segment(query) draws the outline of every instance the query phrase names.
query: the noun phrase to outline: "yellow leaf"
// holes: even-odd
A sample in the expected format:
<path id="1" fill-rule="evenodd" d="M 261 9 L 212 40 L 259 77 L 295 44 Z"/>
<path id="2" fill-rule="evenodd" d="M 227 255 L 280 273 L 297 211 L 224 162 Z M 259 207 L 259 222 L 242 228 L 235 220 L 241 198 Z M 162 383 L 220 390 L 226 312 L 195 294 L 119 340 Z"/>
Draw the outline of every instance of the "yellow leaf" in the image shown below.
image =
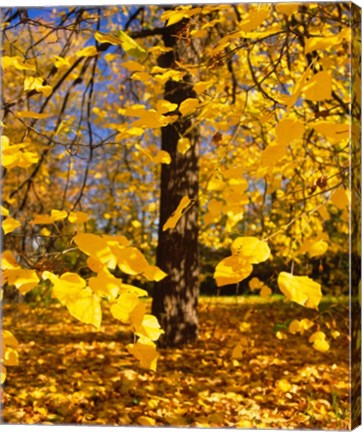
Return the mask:
<path id="1" fill-rule="evenodd" d="M 298 10 L 300 3 L 279 3 L 275 5 L 275 8 L 278 12 L 288 16 L 288 17 L 298 12 Z"/>
<path id="2" fill-rule="evenodd" d="M 286 146 L 293 141 L 297 139 L 301 139 L 303 137 L 304 129 L 304 123 L 301 121 L 286 118 L 286 119 L 281 120 L 275 128 L 277 140 L 280 145 Z"/>
<path id="3" fill-rule="evenodd" d="M 122 65 L 122 66 L 131 72 L 140 72 L 145 70 L 145 67 L 140 63 L 136 61 L 132 60 L 121 63 L 123 64 Z"/>
<path id="4" fill-rule="evenodd" d="M 151 418 L 152 417 L 144 416 L 143 415 L 138 417 L 137 416 L 136 423 L 142 426 L 155 426 L 156 424 L 156 423 L 155 419 Z"/>
<path id="5" fill-rule="evenodd" d="M 293 334 L 296 334 L 300 332 L 300 324 L 299 320 L 294 319 L 291 323 L 290 323 L 288 327 L 288 331 Z"/>
<path id="6" fill-rule="evenodd" d="M 160 114 L 164 114 L 170 112 L 171 112 L 177 109 L 178 105 L 162 99 L 163 100 L 159 100 L 156 105 L 156 109 Z"/>
<path id="7" fill-rule="evenodd" d="M 313 348 L 318 351 L 321 352 L 326 352 L 329 350 L 330 346 L 330 344 L 325 340 L 315 340 L 313 344 Z"/>
<path id="8" fill-rule="evenodd" d="M 5 382 L 6 378 L 6 369 L 1 363 L 0 366 L 0 384 L 3 384 Z"/>
<path id="9" fill-rule="evenodd" d="M 344 139 L 348 139 L 350 136 L 350 125 L 348 124 L 337 123 L 327 122 L 314 123 L 313 127 L 315 131 L 324 135 L 333 143 L 337 143 Z"/>
<path id="10" fill-rule="evenodd" d="M 53 221 L 57 221 L 62 220 L 66 218 L 68 214 L 66 211 L 62 210 L 51 209 L 51 219 L 52 217 Z"/>
<path id="11" fill-rule="evenodd" d="M 20 267 L 15 258 L 12 252 L 8 250 L 7 250 L 3 252 L 1 258 L 1 269 L 4 270 L 9 269 L 13 269 L 20 268 Z"/>
<path id="12" fill-rule="evenodd" d="M 144 255 L 137 248 L 131 247 L 120 249 L 117 251 L 115 253 L 117 260 L 117 264 L 121 271 L 127 274 L 134 275 L 142 274 L 146 269 L 149 265 Z"/>
<path id="13" fill-rule="evenodd" d="M 303 334 L 305 330 L 309 330 L 310 328 L 314 326 L 314 322 L 310 320 L 305 318 L 300 321 L 300 333 Z"/>
<path id="14" fill-rule="evenodd" d="M 21 223 L 18 221 L 10 217 L 8 217 L 2 221 L 2 226 L 5 235 L 15 230 L 16 229 L 21 226 Z"/>
<path id="15" fill-rule="evenodd" d="M 263 23 L 270 15 L 270 11 L 266 8 L 261 8 L 261 10 L 256 10 L 244 17 L 239 25 L 239 29 L 242 31 L 249 32 L 255 29 Z"/>
<path id="16" fill-rule="evenodd" d="M 339 34 L 330 36 L 305 38 L 305 54 L 307 54 L 315 50 L 322 50 L 327 49 L 342 42 L 343 39 L 347 37 L 347 33 L 346 32 L 342 30 Z"/>
<path id="17" fill-rule="evenodd" d="M 315 242 L 312 242 L 309 246 L 307 250 L 308 253 L 311 258 L 314 257 L 323 255 L 327 250 L 328 248 L 328 243 L 324 240 L 319 240 Z"/>
<path id="18" fill-rule="evenodd" d="M 108 267 L 114 269 L 116 264 L 116 259 L 105 239 L 98 236 L 94 234 L 88 233 L 82 233 L 76 235 L 73 240 L 80 250 L 86 254 L 97 260 L 103 264 L 107 264 Z"/>
<path id="19" fill-rule="evenodd" d="M 43 78 L 39 77 L 35 77 L 29 76 L 31 77 L 26 77 L 24 80 L 24 91 L 28 91 L 35 90 L 40 87 L 41 87 L 43 82 Z"/>
<path id="20" fill-rule="evenodd" d="M 133 56 L 138 59 L 143 60 L 146 56 L 147 58 L 147 53 L 144 48 L 143 48 L 133 39 L 124 32 L 122 31 L 118 31 L 118 35 L 120 42 L 120 44 L 122 47 L 127 53 L 128 54 Z"/>
<path id="21" fill-rule="evenodd" d="M 19 364 L 18 352 L 13 348 L 7 346 L 5 347 L 5 351 L 3 354 L 3 361 L 2 361 L 5 366 L 15 366 Z"/>
<path id="22" fill-rule="evenodd" d="M 89 217 L 86 213 L 79 211 L 75 212 L 70 212 L 69 215 L 68 219 L 70 223 L 84 223 L 88 221 L 89 219 Z"/>
<path id="23" fill-rule="evenodd" d="M 57 69 L 66 68 L 70 68 L 71 66 L 71 62 L 69 56 L 68 58 L 64 58 L 59 56 L 54 56 L 53 59 L 52 58 L 54 64 Z"/>
<path id="24" fill-rule="evenodd" d="M 168 275 L 156 266 L 154 266 L 148 265 L 143 271 L 142 275 L 146 277 L 149 280 L 158 282 L 163 279 Z"/>
<path id="25" fill-rule="evenodd" d="M 135 333 L 136 335 L 141 337 L 143 336 L 150 339 L 150 340 L 155 341 L 159 339 L 160 335 L 164 333 L 156 317 L 152 315 L 148 314 L 145 314 L 141 323 L 141 324 L 135 327 Z"/>
<path id="26" fill-rule="evenodd" d="M 4 271 L 3 277 L 4 281 L 10 285 L 14 285 L 23 295 L 34 288 L 39 283 L 39 279 L 35 271 L 27 269 L 23 269 L 19 266 L 12 269 L 8 269 Z"/>
<path id="27" fill-rule="evenodd" d="M 330 99 L 332 96 L 332 82 L 329 72 L 322 71 L 314 75 L 304 88 L 304 92 L 305 98 L 316 102 L 318 101 L 322 101 L 326 99 Z"/>
<path id="28" fill-rule="evenodd" d="M 136 287 L 132 285 L 122 283 L 121 288 L 121 292 L 124 293 L 130 293 L 135 294 L 139 297 L 146 297 L 148 296 L 148 292 L 140 288 Z"/>
<path id="29" fill-rule="evenodd" d="M 19 346 L 19 343 L 15 337 L 11 332 L 7 330 L 3 330 L 3 343 L 7 346 L 13 347 L 15 348 Z"/>
<path id="30" fill-rule="evenodd" d="M 46 224 L 53 224 L 54 222 L 53 218 L 51 216 L 47 215 L 35 215 L 34 219 L 29 223 L 33 225 L 41 224 L 45 225 Z"/>
<path id="31" fill-rule="evenodd" d="M 183 137 L 179 139 L 177 145 L 177 151 L 182 154 L 184 154 L 188 151 L 191 146 L 191 143 L 189 139 L 184 137 Z"/>
<path id="32" fill-rule="evenodd" d="M 268 286 L 264 285 L 263 286 L 260 291 L 260 296 L 263 298 L 269 297 L 272 293 L 272 291 Z"/>
<path id="33" fill-rule="evenodd" d="M 97 48 L 94 46 L 88 46 L 75 53 L 76 56 L 81 57 L 89 57 L 96 56 L 98 53 Z"/>
<path id="34" fill-rule="evenodd" d="M 263 167 L 268 167 L 276 164 L 281 161 L 281 160 L 287 153 L 287 146 L 278 144 L 276 145 L 268 145 L 263 151 L 261 154 L 260 161 L 260 165 Z"/>
<path id="35" fill-rule="evenodd" d="M 90 278 L 88 282 L 89 286 L 95 294 L 96 294 L 100 297 L 106 297 L 113 300 L 116 298 L 122 286 L 122 281 L 113 276 L 107 269 L 103 269 L 98 272 L 96 277 Z"/>
<path id="36" fill-rule="evenodd" d="M 338 209 L 342 210 L 349 207 L 350 203 L 350 195 L 348 190 L 348 192 L 341 186 L 334 191 L 331 196 L 331 201 Z"/>
<path id="37" fill-rule="evenodd" d="M 143 306 L 137 294 L 133 293 L 122 293 L 118 298 L 116 303 L 113 304 L 110 309 L 113 317 L 119 320 L 124 323 L 131 323 L 132 314 L 136 309 L 136 315 L 133 315 L 133 318 L 136 319 L 137 324 L 140 325 L 143 319 L 144 313 L 144 309 L 138 311 L 137 308 L 140 304 Z M 138 316 L 138 321 L 137 318 L 137 312 L 143 316 Z"/>
<path id="38" fill-rule="evenodd" d="M 88 324 L 92 324 L 98 329 L 100 329 L 102 317 L 102 313 L 101 308 L 100 301 L 99 297 L 95 295 L 88 286 L 80 291 L 77 295 L 68 300 L 66 304 L 68 310 L 70 314 L 82 322 Z"/>
<path id="39" fill-rule="evenodd" d="M 243 347 L 240 343 L 233 348 L 232 354 L 232 358 L 235 359 L 242 359 L 243 357 L 244 348 Z"/>
<path id="40" fill-rule="evenodd" d="M 283 294 L 290 300 L 295 302 L 303 306 L 310 308 L 317 309 L 322 296 L 321 289 L 321 285 L 313 280 L 306 276 L 295 276 L 289 273 L 285 272 L 281 272 L 278 277 L 278 285 Z"/>
<path id="41" fill-rule="evenodd" d="M 59 277 L 51 272 L 47 271 L 43 271 L 42 278 L 45 280 L 50 280 L 53 285 L 53 294 L 62 304 L 66 305 L 72 302 L 74 298 L 76 298 L 80 292 L 86 285 L 85 280 L 75 273 L 66 272 Z"/>
<path id="42" fill-rule="evenodd" d="M 232 255 L 237 256 L 249 261 L 252 264 L 256 264 L 265 261 L 269 258 L 270 254 L 270 250 L 268 245 L 265 241 L 261 241 L 254 237 L 239 237 L 233 241 L 231 248 Z"/>
<path id="43" fill-rule="evenodd" d="M 199 103 L 198 99 L 194 98 L 188 98 L 181 103 L 179 107 L 179 111 L 185 116 L 190 114 L 194 112 L 197 108 L 199 104 Z"/>
<path id="44" fill-rule="evenodd" d="M 155 371 L 157 366 L 157 360 L 159 356 L 156 350 L 156 346 L 153 342 L 148 339 L 144 338 L 140 338 L 136 344 L 130 344 L 125 347 L 135 358 L 139 360 L 142 367 Z"/>
<path id="45" fill-rule="evenodd" d="M 8 216 L 9 214 L 9 210 L 2 206 L 0 206 L 1 208 L 1 216 Z"/>
<path id="46" fill-rule="evenodd" d="M 23 118 L 30 118 L 41 119 L 45 119 L 50 117 L 54 115 L 53 114 L 39 113 L 31 111 L 19 111 L 16 113 L 18 117 Z"/>
<path id="47" fill-rule="evenodd" d="M 241 259 L 236 256 L 231 256 L 224 259 L 216 265 L 214 276 L 216 283 L 218 287 L 237 283 L 247 278 L 251 274 L 253 267 L 249 260 Z"/>
<path id="48" fill-rule="evenodd" d="M 187 210 L 190 206 L 191 202 L 192 202 L 188 196 L 184 196 L 180 201 L 179 205 L 173 213 L 168 219 L 163 226 L 162 230 L 165 231 L 168 229 L 174 229 L 179 220 L 182 216 Z"/>
<path id="49" fill-rule="evenodd" d="M 291 390 L 292 386 L 289 381 L 285 379 L 282 379 L 277 381 L 276 385 L 278 389 L 285 393 Z"/>
<path id="50" fill-rule="evenodd" d="M 166 151 L 162 150 L 159 150 L 155 157 L 153 157 L 153 162 L 156 163 L 161 163 L 169 165 L 171 162 L 171 158 L 170 154 Z"/>
<path id="51" fill-rule="evenodd" d="M 100 43 L 109 43 L 113 45 L 120 45 L 120 39 L 115 36 L 113 36 L 109 34 L 103 34 L 99 32 L 96 32 L 94 36 L 96 40 Z"/>
<path id="52" fill-rule="evenodd" d="M 18 70 L 24 71 L 23 70 L 35 71 L 36 69 L 35 65 L 28 63 L 24 60 L 19 57 L 20 56 L 11 57 L 7 56 L 3 56 L 1 60 L 2 68 L 5 69 L 11 66 L 13 66 Z"/>
<path id="53" fill-rule="evenodd" d="M 253 291 L 260 290 L 264 285 L 264 283 L 257 278 L 255 277 L 253 277 L 249 282 L 249 287 L 251 291 Z"/>

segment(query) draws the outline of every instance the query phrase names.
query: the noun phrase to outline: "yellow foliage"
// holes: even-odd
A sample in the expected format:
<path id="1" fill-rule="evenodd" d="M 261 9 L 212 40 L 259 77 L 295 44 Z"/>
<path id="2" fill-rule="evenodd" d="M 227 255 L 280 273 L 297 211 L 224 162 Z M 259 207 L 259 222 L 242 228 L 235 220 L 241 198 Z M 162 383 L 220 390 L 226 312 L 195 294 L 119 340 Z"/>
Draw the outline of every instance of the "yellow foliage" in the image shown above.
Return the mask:
<path id="1" fill-rule="evenodd" d="M 240 258 L 237 256 L 232 256 L 225 258 L 220 262 L 217 265 L 215 269 L 214 276 L 216 283 L 218 287 L 237 283 L 245 279 L 252 273 L 253 267 L 251 263 L 246 259 Z"/>
<path id="2" fill-rule="evenodd" d="M 268 245 L 265 241 L 261 241 L 254 237 L 239 237 L 234 240 L 231 247 L 232 255 L 248 260 L 252 264 L 256 264 L 265 261 L 269 258 L 270 254 L 270 250 Z"/>

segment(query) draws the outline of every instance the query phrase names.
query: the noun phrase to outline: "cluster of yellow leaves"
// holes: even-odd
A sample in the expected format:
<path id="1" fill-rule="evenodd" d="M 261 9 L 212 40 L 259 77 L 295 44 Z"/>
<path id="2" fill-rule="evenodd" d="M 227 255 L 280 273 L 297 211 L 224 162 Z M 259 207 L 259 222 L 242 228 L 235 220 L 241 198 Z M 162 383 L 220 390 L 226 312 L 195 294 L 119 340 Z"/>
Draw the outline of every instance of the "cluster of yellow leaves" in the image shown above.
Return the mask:
<path id="1" fill-rule="evenodd" d="M 254 277 L 249 282 L 249 287 L 251 291 L 259 291 L 261 297 L 268 297 L 272 294 L 272 290 L 266 285 L 261 281 L 258 278 Z"/>
<path id="2" fill-rule="evenodd" d="M 2 334 L 1 358 L 0 371 L 0 384 L 3 384 L 6 378 L 6 366 L 15 366 L 19 364 L 18 357 L 18 353 L 16 349 L 18 346 L 18 341 L 10 331 L 2 329 Z"/>
<path id="3" fill-rule="evenodd" d="M 29 224 L 36 225 L 48 225 L 53 224 L 58 221 L 63 220 L 67 218 L 70 223 L 86 223 L 89 219 L 89 215 L 83 212 L 79 211 L 72 212 L 68 212 L 64 210 L 60 210 L 52 209 L 50 215 L 35 215 L 34 219 Z"/>
<path id="4" fill-rule="evenodd" d="M 267 243 L 254 237 L 239 237 L 232 242 L 231 249 L 232 255 L 222 260 L 216 267 L 214 275 L 215 280 L 218 287 L 237 283 L 247 278 L 252 273 L 253 269 L 252 264 L 256 264 L 267 260 L 270 255 L 270 250 Z"/>
<path id="5" fill-rule="evenodd" d="M 22 268 L 17 262 L 12 252 L 8 250 L 3 252 L 1 260 L 1 268 L 3 272 L 3 283 L 6 283 L 10 286 L 15 286 L 19 291 L 23 295 L 33 289 L 39 282 L 39 278 L 34 270 Z"/>
<path id="6" fill-rule="evenodd" d="M 123 283 L 121 279 L 114 277 L 110 271 L 117 267 L 123 272 L 130 275 L 141 275 L 152 281 L 162 280 L 166 275 L 161 269 L 148 263 L 144 255 L 136 248 L 131 246 L 125 236 L 100 236 L 93 234 L 82 233 L 75 236 L 73 240 L 80 250 L 88 256 L 87 263 L 90 269 L 95 272 L 96 276 L 90 278 L 87 282 L 75 273 L 65 273 L 60 278 L 49 272 L 43 272 L 43 279 L 50 279 L 53 284 L 53 293 L 56 298 L 67 307 L 70 313 L 80 321 L 92 324 L 99 328 L 101 324 L 101 298 L 107 298 L 111 303 L 111 313 L 117 319 L 130 326 L 132 330 L 138 338 L 137 342 L 127 346 L 128 351 L 140 361 L 142 366 L 152 370 L 156 369 L 158 355 L 155 342 L 163 332 L 156 318 L 152 315 L 146 313 L 145 303 L 140 299 L 147 296 L 147 292 L 135 286 Z"/>
<path id="7" fill-rule="evenodd" d="M 26 142 L 17 144 L 10 144 L 9 138 L 5 136 L 1 136 L 1 154 L 2 152 L 1 162 L 2 166 L 9 170 L 16 167 L 27 168 L 34 164 L 38 162 L 39 156 L 35 153 L 25 149 L 31 144 Z"/>

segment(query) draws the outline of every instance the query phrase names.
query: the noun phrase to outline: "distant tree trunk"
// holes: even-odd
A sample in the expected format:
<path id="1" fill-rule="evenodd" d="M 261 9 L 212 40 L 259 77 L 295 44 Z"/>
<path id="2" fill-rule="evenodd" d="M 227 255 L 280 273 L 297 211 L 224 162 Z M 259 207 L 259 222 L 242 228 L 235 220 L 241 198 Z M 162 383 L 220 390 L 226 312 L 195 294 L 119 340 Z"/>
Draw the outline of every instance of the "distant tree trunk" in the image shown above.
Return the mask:
<path id="1" fill-rule="evenodd" d="M 176 122 L 162 128 L 161 147 L 171 155 L 172 161 L 170 165 L 162 164 L 161 173 L 161 187 L 159 232 L 157 252 L 157 265 L 169 274 L 165 279 L 156 284 L 153 298 L 152 313 L 156 315 L 165 333 L 160 340 L 160 344 L 164 346 L 175 346 L 194 341 L 197 336 L 198 323 L 197 306 L 199 287 L 198 236 L 198 172 L 199 144 L 196 130 L 188 131 L 191 125 L 190 119 L 181 119 Z M 179 104 L 188 98 L 196 97 L 191 82 L 185 82 L 185 77 L 182 82 L 168 81 L 165 86 L 165 93 L 164 98 L 170 102 Z M 175 61 L 178 57 L 178 46 L 175 25 L 169 32 L 163 35 L 164 45 L 174 50 L 163 55 L 159 59 L 160 66 L 168 68 L 177 68 Z M 195 200 L 195 204 L 182 216 L 174 230 L 163 231 L 162 227 L 177 207 L 183 195 Z M 191 140 L 192 147 L 183 155 L 177 151 L 177 143 L 181 135 Z M 182 28 L 183 24 L 178 24 L 178 31 Z"/>

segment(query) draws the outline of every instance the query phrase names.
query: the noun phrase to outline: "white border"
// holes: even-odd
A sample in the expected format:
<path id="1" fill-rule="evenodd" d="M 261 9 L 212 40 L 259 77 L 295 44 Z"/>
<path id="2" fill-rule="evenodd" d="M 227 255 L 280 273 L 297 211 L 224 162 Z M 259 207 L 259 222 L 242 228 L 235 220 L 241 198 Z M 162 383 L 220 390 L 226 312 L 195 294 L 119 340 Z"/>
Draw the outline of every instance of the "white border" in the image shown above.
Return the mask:
<path id="1" fill-rule="evenodd" d="M 29 0 L 0 0 L 0 8 L 17 7 L 54 7 L 63 6 L 86 5 L 98 6 L 111 5 L 118 5 L 156 4 L 192 4 L 229 3 L 277 3 L 277 1 L 243 0 L 239 1 L 195 0 L 155 0 L 151 1 L 131 0 L 109 0 L 105 1 L 97 0 Z M 23 432 L 54 432 L 55 427 L 57 432 L 98 432 L 101 430 L 109 430 L 115 428 L 108 426 L 99 426 L 73 425 L 67 426 L 49 425 L 5 425 L 1 424 L 0 428 L 2 432 L 10 431 Z M 123 429 L 127 432 L 153 432 L 159 430 L 163 430 L 166 428 L 155 428 L 126 426 L 128 427 L 114 427 L 117 429 Z M 183 429 L 178 428 L 166 427 L 167 432 L 179 432 Z M 187 431 L 198 431 L 209 430 L 205 428 L 187 428 Z M 362 8 L 362 0 L 355 0 L 352 2 Z M 304 0 L 299 3 L 309 2 L 318 3 L 318 0 Z M 362 426 L 353 430 L 357 432 L 362 432 Z M 332 0 L 328 0 L 336 3 L 345 2 L 345 0 L 338 1 Z M 254 429 L 252 431 L 263 432 L 263 429 Z M 243 429 L 239 431 L 249 432 L 249 429 Z M 227 429 L 216 429 L 216 431 L 224 430 L 227 431 Z M 297 429 L 292 430 L 297 432 Z M 298 2 L 298 0 L 293 1 Z"/>

